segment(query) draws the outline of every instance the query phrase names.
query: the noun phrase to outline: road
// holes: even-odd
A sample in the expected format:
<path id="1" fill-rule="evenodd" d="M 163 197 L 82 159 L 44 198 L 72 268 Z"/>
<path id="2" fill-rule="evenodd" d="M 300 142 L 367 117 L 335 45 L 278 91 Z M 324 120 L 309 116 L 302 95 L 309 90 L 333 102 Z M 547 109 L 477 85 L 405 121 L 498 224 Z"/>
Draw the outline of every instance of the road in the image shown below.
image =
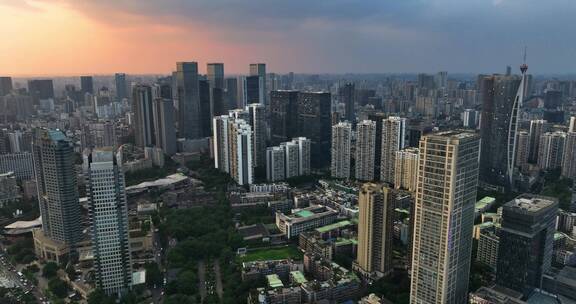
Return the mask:
<path id="1" fill-rule="evenodd" d="M 154 260 L 157 264 L 159 268 L 164 274 L 166 279 L 166 270 L 164 266 L 164 261 L 165 253 L 161 245 L 160 238 L 160 234 L 157 229 L 153 232 L 154 250 Z M 162 285 L 152 289 L 151 288 L 153 303 L 157 304 L 161 304 L 163 302 L 164 288 L 163 283 Z"/>
<path id="2" fill-rule="evenodd" d="M 7 259 L 4 255 L 0 255 L 0 286 L 5 287 L 15 287 L 20 288 L 26 292 L 31 292 L 40 304 L 43 297 L 43 295 L 36 286 L 30 283 L 18 274 L 18 270 Z"/>
<path id="3" fill-rule="evenodd" d="M 201 297 L 201 302 L 203 302 L 207 295 L 205 280 L 206 281 L 205 271 L 205 267 L 204 260 L 203 262 L 202 260 L 198 262 L 198 273 L 199 285 L 199 289 Z"/>
<path id="4" fill-rule="evenodd" d="M 216 282 L 216 291 L 220 299 L 221 301 L 223 297 L 223 287 L 220 269 L 220 264 L 218 259 L 217 258 L 214 262 L 214 267 Z"/>

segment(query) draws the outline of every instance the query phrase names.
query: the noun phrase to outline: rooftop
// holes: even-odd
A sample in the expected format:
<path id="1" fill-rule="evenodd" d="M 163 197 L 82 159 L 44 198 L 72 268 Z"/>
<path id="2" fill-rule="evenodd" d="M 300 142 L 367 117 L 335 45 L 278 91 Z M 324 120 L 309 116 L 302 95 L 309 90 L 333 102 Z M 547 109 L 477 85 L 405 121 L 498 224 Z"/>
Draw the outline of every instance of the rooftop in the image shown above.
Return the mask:
<path id="1" fill-rule="evenodd" d="M 299 271 L 292 271 L 290 273 L 292 277 L 297 284 L 302 284 L 307 282 L 307 280 L 303 274 Z"/>
<path id="2" fill-rule="evenodd" d="M 279 288 L 284 287 L 283 283 L 282 282 L 277 274 L 272 274 L 266 276 L 268 283 L 269 287 L 274 288 Z"/>
<path id="3" fill-rule="evenodd" d="M 549 197 L 541 196 L 530 194 L 522 194 L 504 205 L 508 208 L 517 210 L 522 211 L 528 213 L 535 213 L 540 212 L 544 210 L 557 204 L 557 200 L 553 198 Z"/>
<path id="4" fill-rule="evenodd" d="M 139 184 L 132 186 L 126 188 L 127 191 L 138 189 L 142 189 L 150 187 L 153 187 L 166 186 L 180 182 L 187 179 L 188 177 L 180 173 L 176 173 L 168 176 L 164 178 L 158 179 L 154 181 L 143 182 Z"/>
<path id="5" fill-rule="evenodd" d="M 298 217 L 306 218 L 314 215 L 314 212 L 307 210 L 301 210 L 297 212 L 294 214 Z"/>
<path id="6" fill-rule="evenodd" d="M 316 231 L 320 233 L 324 233 L 330 231 L 348 226 L 353 224 L 349 221 L 347 220 L 343 220 L 345 221 L 342 221 L 332 224 L 317 228 Z"/>

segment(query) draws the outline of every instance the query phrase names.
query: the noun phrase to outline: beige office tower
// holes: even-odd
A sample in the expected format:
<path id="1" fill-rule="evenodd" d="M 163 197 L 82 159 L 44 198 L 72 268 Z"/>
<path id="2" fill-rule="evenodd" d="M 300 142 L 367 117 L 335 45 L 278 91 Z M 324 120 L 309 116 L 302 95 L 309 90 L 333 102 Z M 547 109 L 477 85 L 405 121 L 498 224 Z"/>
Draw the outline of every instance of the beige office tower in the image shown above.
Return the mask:
<path id="1" fill-rule="evenodd" d="M 382 184 L 366 183 L 361 188 L 358 201 L 359 207 L 358 240 L 358 251 L 357 260 L 354 266 L 358 270 L 369 279 L 375 279 L 389 274 L 392 270 L 392 253 L 393 223 L 394 203 L 396 199 L 396 191 Z"/>
<path id="2" fill-rule="evenodd" d="M 561 131 L 554 132 L 547 132 L 543 134 L 540 138 L 540 145 L 538 159 L 538 165 L 542 170 L 546 170 L 560 168 L 562 164 L 564 149 L 565 142 L 566 138 L 566 133 Z"/>
<path id="3" fill-rule="evenodd" d="M 336 178 L 349 179 L 350 175 L 351 142 L 352 134 L 351 123 L 346 122 L 340 122 L 332 127 L 331 159 L 331 177 Z"/>
<path id="4" fill-rule="evenodd" d="M 382 127 L 381 162 L 381 175 L 380 177 L 381 181 L 386 182 L 391 184 L 394 183 L 394 177 L 396 152 L 404 148 L 406 119 L 398 117 L 390 117 L 382 121 Z"/>
<path id="5" fill-rule="evenodd" d="M 572 116 L 570 119 L 569 128 L 568 132 L 576 132 L 576 116 Z"/>
<path id="6" fill-rule="evenodd" d="M 395 169 L 395 179 L 394 184 L 396 189 L 404 189 L 412 192 L 416 192 L 417 174 L 419 163 L 419 148 L 406 148 L 406 149 L 396 152 Z"/>
<path id="7" fill-rule="evenodd" d="M 420 167 L 415 202 L 410 304 L 463 304 L 467 301 L 474 218 L 474 211 L 478 182 L 480 139 L 478 135 L 462 131 L 447 131 L 424 136 L 420 142 Z"/>
<path id="8" fill-rule="evenodd" d="M 357 136 L 355 148 L 355 179 L 363 181 L 370 181 L 374 180 L 374 169 L 375 151 L 376 129 L 376 122 L 369 120 L 364 120 L 357 124 Z"/>
<path id="9" fill-rule="evenodd" d="M 569 132 L 566 136 L 562 164 L 562 176 L 569 178 L 576 181 L 576 132 Z"/>
<path id="10" fill-rule="evenodd" d="M 524 172 L 527 170 L 529 158 L 530 148 L 530 133 L 526 131 L 520 131 L 518 133 L 516 153 L 516 166 Z"/>

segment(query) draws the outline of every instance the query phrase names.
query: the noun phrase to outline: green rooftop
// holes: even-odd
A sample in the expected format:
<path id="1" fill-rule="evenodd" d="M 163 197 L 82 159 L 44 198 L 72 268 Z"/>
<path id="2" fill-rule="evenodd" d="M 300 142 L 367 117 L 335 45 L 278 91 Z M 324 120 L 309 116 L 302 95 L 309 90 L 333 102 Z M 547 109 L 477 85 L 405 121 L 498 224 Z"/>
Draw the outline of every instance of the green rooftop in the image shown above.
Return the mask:
<path id="1" fill-rule="evenodd" d="M 494 203 L 496 199 L 493 197 L 486 196 L 480 200 L 475 204 L 476 208 L 481 208 L 487 205 L 492 204 Z"/>
<path id="2" fill-rule="evenodd" d="M 315 214 L 311 211 L 307 210 L 301 210 L 297 212 L 296 215 L 297 216 L 302 218 L 306 218 L 314 215 Z"/>
<path id="3" fill-rule="evenodd" d="M 555 232 L 554 236 L 554 240 L 560 240 L 566 238 L 566 235 L 562 233 L 558 232 Z"/>
<path id="4" fill-rule="evenodd" d="M 307 282 L 308 282 L 304 275 L 299 271 L 292 271 L 290 273 L 295 282 L 295 283 L 299 284 L 303 284 Z"/>
<path id="5" fill-rule="evenodd" d="M 328 225 L 315 229 L 317 232 L 322 233 L 328 232 L 337 229 L 342 228 L 348 226 L 352 224 L 350 221 L 346 220 L 345 220 L 343 221 L 342 221 Z"/>
<path id="6" fill-rule="evenodd" d="M 272 274 L 266 276 L 268 283 L 269 287 L 274 288 L 279 288 L 284 287 L 283 283 L 282 282 L 277 274 Z"/>
<path id="7" fill-rule="evenodd" d="M 336 246 L 342 246 L 352 244 L 357 245 L 357 240 L 355 239 L 350 239 L 343 238 L 339 239 L 335 242 Z"/>

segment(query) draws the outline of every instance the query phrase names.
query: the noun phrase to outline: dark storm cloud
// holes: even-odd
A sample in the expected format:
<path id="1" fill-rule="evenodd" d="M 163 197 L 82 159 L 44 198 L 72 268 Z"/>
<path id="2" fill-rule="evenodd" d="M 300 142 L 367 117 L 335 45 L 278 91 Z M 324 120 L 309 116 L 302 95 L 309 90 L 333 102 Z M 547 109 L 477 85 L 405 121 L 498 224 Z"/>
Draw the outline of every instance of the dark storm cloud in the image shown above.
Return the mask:
<path id="1" fill-rule="evenodd" d="M 300 59 L 301 65 L 293 67 L 300 71 L 355 72 L 418 71 L 432 71 L 437 70 L 487 72 L 502 70 L 504 65 L 520 63 L 523 46 L 528 45 L 531 68 L 537 72 L 574 72 L 576 68 L 576 22 L 573 17 L 576 13 L 576 0 L 161 0 L 42 0 L 65 2 L 72 7 L 97 20 L 114 23 L 118 26 L 131 26 L 130 21 L 123 18 L 122 13 L 137 16 L 148 22 L 165 23 L 183 27 L 200 25 L 217 33 L 215 38 L 259 44 L 285 44 L 286 48 L 302 48 L 309 56 Z"/>

